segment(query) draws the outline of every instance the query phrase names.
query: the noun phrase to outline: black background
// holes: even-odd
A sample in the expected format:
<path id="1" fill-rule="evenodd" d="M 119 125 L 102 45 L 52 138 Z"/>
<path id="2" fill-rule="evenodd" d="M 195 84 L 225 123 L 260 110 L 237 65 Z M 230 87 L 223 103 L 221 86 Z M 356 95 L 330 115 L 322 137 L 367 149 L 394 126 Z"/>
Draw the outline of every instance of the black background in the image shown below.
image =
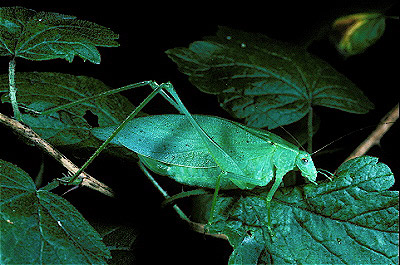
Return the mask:
<path id="1" fill-rule="evenodd" d="M 152 1 L 71 1 L 0 1 L 2 6 L 19 5 L 39 11 L 51 11 L 75 16 L 110 28 L 120 35 L 118 48 L 99 48 L 102 56 L 102 64 L 96 65 L 76 57 L 72 64 L 62 60 L 33 62 L 17 58 L 17 71 L 53 71 L 94 77 L 114 88 L 145 80 L 171 81 L 191 113 L 208 114 L 230 118 L 220 107 L 215 96 L 201 93 L 189 83 L 187 77 L 178 71 L 176 66 L 164 53 L 167 49 L 184 46 L 205 36 L 215 34 L 218 24 L 251 32 L 261 32 L 270 37 L 295 43 L 301 43 L 309 37 L 317 34 L 319 28 L 329 25 L 335 17 L 357 12 L 386 10 L 387 15 L 398 15 L 398 6 L 389 1 L 375 1 L 378 3 L 354 2 L 329 6 L 326 1 L 316 5 L 312 2 L 293 5 L 290 1 L 280 1 L 274 5 L 265 1 L 254 2 L 244 1 L 218 2 L 190 1 L 178 3 L 167 1 L 159 3 Z M 132 227 L 139 234 L 134 245 L 134 256 L 137 264 L 154 264 L 172 262 L 176 264 L 226 264 L 231 249 L 227 241 L 212 238 L 190 231 L 171 209 L 160 209 L 162 198 L 155 189 L 143 176 L 136 166 L 120 161 L 101 157 L 87 170 L 91 174 L 117 190 L 120 198 L 110 199 L 95 192 L 82 189 L 64 195 L 90 221 L 106 221 L 115 224 L 123 224 Z M 321 127 L 314 139 L 314 150 L 349 132 L 379 123 L 380 119 L 398 103 L 399 48 L 398 33 L 398 20 L 388 20 L 385 35 L 363 54 L 345 59 L 337 53 L 333 45 L 325 39 L 315 41 L 308 50 L 328 62 L 354 82 L 377 107 L 363 116 L 320 107 L 315 108 L 321 118 Z M 17 164 L 33 176 L 37 174 L 42 157 L 36 148 L 26 145 L 4 127 L 0 127 L 1 142 L 0 149 L 0 158 Z M 340 149 L 336 153 L 316 157 L 314 161 L 318 166 L 333 171 L 374 128 L 350 135 L 330 148 Z M 373 148 L 368 154 L 378 157 L 392 169 L 396 176 L 399 172 L 398 147 L 398 125 L 396 125 L 381 139 L 381 145 Z M 157 99 L 146 107 L 145 111 L 152 114 L 177 113 L 161 99 Z M 45 157 L 46 168 L 45 175 L 51 179 L 64 172 L 56 162 Z M 136 105 L 149 93 L 145 89 L 123 92 Z M 0 58 L 1 73 L 7 73 L 8 58 Z M 84 158 L 69 153 L 71 159 L 79 165 L 84 162 Z M 0 111 L 11 115 L 10 107 L 1 104 Z"/>

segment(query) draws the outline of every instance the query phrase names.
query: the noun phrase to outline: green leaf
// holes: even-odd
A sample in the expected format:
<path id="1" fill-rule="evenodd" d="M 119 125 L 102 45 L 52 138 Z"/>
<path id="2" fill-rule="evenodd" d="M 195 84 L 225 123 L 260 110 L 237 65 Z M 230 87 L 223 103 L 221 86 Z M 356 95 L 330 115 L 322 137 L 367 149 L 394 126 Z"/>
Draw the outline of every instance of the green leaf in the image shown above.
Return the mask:
<path id="1" fill-rule="evenodd" d="M 36 190 L 34 183 L 28 174 L 13 164 L 0 160 L 0 180 L 1 196 L 0 200 L 1 212 L 1 264 L 105 264 L 107 259 L 111 258 L 109 250 L 103 243 L 100 236 L 71 204 L 63 198 L 45 190 Z"/>
<path id="2" fill-rule="evenodd" d="M 362 53 L 369 47 L 375 43 L 383 35 L 385 28 L 385 22 L 386 16 L 379 13 L 358 13 L 341 17 L 336 20 L 335 21 L 332 26 L 332 39 L 335 43 L 338 51 L 345 56 L 350 56 Z"/>
<path id="3" fill-rule="evenodd" d="M 134 245 L 138 236 L 138 232 L 133 228 L 129 225 L 114 224 L 106 223 L 102 220 L 90 221 L 90 222 L 103 238 L 103 242 L 105 243 L 112 254 L 112 259 L 108 261 L 108 264 L 135 264 Z"/>
<path id="4" fill-rule="evenodd" d="M 304 117 L 310 110 L 311 106 L 323 106 L 337 109 L 353 113 L 366 113 L 374 106 L 353 83 L 325 62 L 313 56 L 301 48 L 274 40 L 260 34 L 251 33 L 220 27 L 216 36 L 206 37 L 204 41 L 197 41 L 190 44 L 189 48 L 175 48 L 167 51 L 168 56 L 177 64 L 180 71 L 188 75 L 191 82 L 203 92 L 218 95 L 221 106 L 235 117 L 245 119 L 245 123 L 250 126 L 274 128 L 295 122 Z"/>
<path id="5" fill-rule="evenodd" d="M 78 105 L 46 115 L 37 116 L 28 114 L 23 114 L 23 120 L 27 124 L 44 139 L 57 146 L 64 145 L 79 147 L 99 146 L 99 141 L 91 135 L 89 130 L 92 128 L 84 117 L 87 111 L 97 116 L 99 126 L 119 125 L 134 108 L 134 107 L 124 96 L 115 94 L 87 101 Z M 91 77 L 70 75 L 66 74 L 45 72 L 16 73 L 16 84 L 19 90 L 18 99 L 20 104 L 22 103 L 31 110 L 42 111 L 107 91 L 112 89 L 100 81 Z M 0 91 L 6 92 L 8 88 L 8 75 L 0 75 Z M 7 97 L 3 97 L 2 101 L 9 101 Z"/>
<path id="6" fill-rule="evenodd" d="M 22 7 L 0 7 L 0 56 L 6 56 L 19 57 L 31 60 L 47 60 L 59 58 L 72 62 L 75 55 L 79 56 L 84 60 L 88 60 L 93 63 L 100 64 L 100 54 L 95 46 L 106 47 L 115 47 L 119 45 L 115 40 L 119 36 L 107 28 L 91 22 L 79 20 L 72 16 L 49 12 L 37 12 L 33 10 Z"/>
<path id="7" fill-rule="evenodd" d="M 301 187 L 280 188 L 273 198 L 271 207 L 272 221 L 272 229 L 275 234 L 272 241 L 266 226 L 267 218 L 264 193 L 257 196 L 223 197 L 219 198 L 216 211 L 217 217 L 209 228 L 210 233 L 222 233 L 228 236 L 234 251 L 230 259 L 230 264 L 256 264 L 262 260 L 271 264 L 397 264 L 399 251 L 398 218 L 399 192 L 387 190 L 394 184 L 394 176 L 388 167 L 383 163 L 379 163 L 377 158 L 365 156 L 348 161 L 341 166 L 332 182 L 326 181 L 316 186 L 312 184 Z"/>

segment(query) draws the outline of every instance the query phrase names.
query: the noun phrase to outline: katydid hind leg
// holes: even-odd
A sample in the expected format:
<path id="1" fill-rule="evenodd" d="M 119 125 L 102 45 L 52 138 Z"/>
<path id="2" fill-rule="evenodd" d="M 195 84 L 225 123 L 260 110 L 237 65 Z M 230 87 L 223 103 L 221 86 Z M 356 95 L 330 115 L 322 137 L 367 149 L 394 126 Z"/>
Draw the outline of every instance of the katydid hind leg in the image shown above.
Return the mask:
<path id="1" fill-rule="evenodd" d="M 120 124 L 103 144 L 99 148 L 70 180 L 71 182 L 75 180 L 108 144 L 125 126 L 128 122 L 134 118 L 139 112 L 156 94 L 161 93 L 165 99 L 178 109 L 182 113 L 187 117 L 193 127 L 195 128 L 203 142 L 207 147 L 210 153 L 223 172 L 218 176 L 218 180 L 215 188 L 209 222 L 212 221 L 216 204 L 219 189 L 220 189 L 221 180 L 226 174 L 226 172 L 232 172 L 241 175 L 245 175 L 234 160 L 215 142 L 207 134 L 195 120 L 181 101 L 170 82 L 159 85 L 155 82 L 150 81 L 145 83 L 140 83 L 140 86 L 145 85 L 150 85 L 153 90 L 151 94 L 125 119 L 123 123 Z M 172 97 L 165 93 L 164 88 Z"/>
<path id="2" fill-rule="evenodd" d="M 75 174 L 70 180 L 69 182 L 71 183 L 77 179 L 78 177 L 89 165 L 106 147 L 119 132 L 125 127 L 127 123 L 137 116 L 137 115 L 152 98 L 162 90 L 163 86 L 159 85 L 160 86 L 154 87 L 152 86 L 153 90 L 125 119 L 103 143 Z M 154 84 L 156 82 L 154 82 L 150 84 Z"/>
<path id="3" fill-rule="evenodd" d="M 135 88 L 137 88 L 149 85 L 152 87 L 155 82 L 151 81 L 145 81 L 141 82 L 132 84 L 122 87 L 110 90 L 91 96 L 80 99 L 69 103 L 52 108 L 39 112 L 32 110 L 35 114 L 36 115 L 45 115 L 65 109 L 70 108 L 79 104 L 86 102 L 90 100 L 97 99 L 103 97 L 104 97 L 118 93 Z"/>

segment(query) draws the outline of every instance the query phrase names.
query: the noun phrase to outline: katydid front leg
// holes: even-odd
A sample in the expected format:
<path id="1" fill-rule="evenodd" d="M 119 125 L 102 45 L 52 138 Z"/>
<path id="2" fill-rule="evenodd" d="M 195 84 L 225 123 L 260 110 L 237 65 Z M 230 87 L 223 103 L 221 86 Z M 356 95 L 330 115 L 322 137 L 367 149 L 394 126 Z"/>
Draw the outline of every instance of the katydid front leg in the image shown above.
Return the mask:
<path id="1" fill-rule="evenodd" d="M 267 227 L 271 234 L 272 236 L 273 234 L 273 232 L 271 226 L 271 212 L 270 207 L 272 199 L 275 193 L 280 186 L 281 182 L 282 183 L 284 175 L 288 172 L 287 171 L 277 170 L 275 176 L 275 180 L 273 185 L 268 193 L 266 199 L 265 197 L 267 212 L 268 216 L 268 220 Z"/>

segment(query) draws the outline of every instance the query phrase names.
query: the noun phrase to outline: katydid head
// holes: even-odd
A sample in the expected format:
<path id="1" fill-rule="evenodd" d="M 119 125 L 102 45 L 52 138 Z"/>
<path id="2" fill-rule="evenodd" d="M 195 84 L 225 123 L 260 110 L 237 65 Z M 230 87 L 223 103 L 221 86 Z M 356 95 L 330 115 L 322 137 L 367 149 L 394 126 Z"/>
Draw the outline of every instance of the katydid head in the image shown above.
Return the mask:
<path id="1" fill-rule="evenodd" d="M 314 164 L 310 154 L 308 152 L 304 151 L 299 151 L 299 152 L 296 158 L 296 165 L 299 169 L 301 172 L 302 176 L 306 178 L 311 182 L 315 184 L 316 184 L 317 172 L 317 171 Z"/>

